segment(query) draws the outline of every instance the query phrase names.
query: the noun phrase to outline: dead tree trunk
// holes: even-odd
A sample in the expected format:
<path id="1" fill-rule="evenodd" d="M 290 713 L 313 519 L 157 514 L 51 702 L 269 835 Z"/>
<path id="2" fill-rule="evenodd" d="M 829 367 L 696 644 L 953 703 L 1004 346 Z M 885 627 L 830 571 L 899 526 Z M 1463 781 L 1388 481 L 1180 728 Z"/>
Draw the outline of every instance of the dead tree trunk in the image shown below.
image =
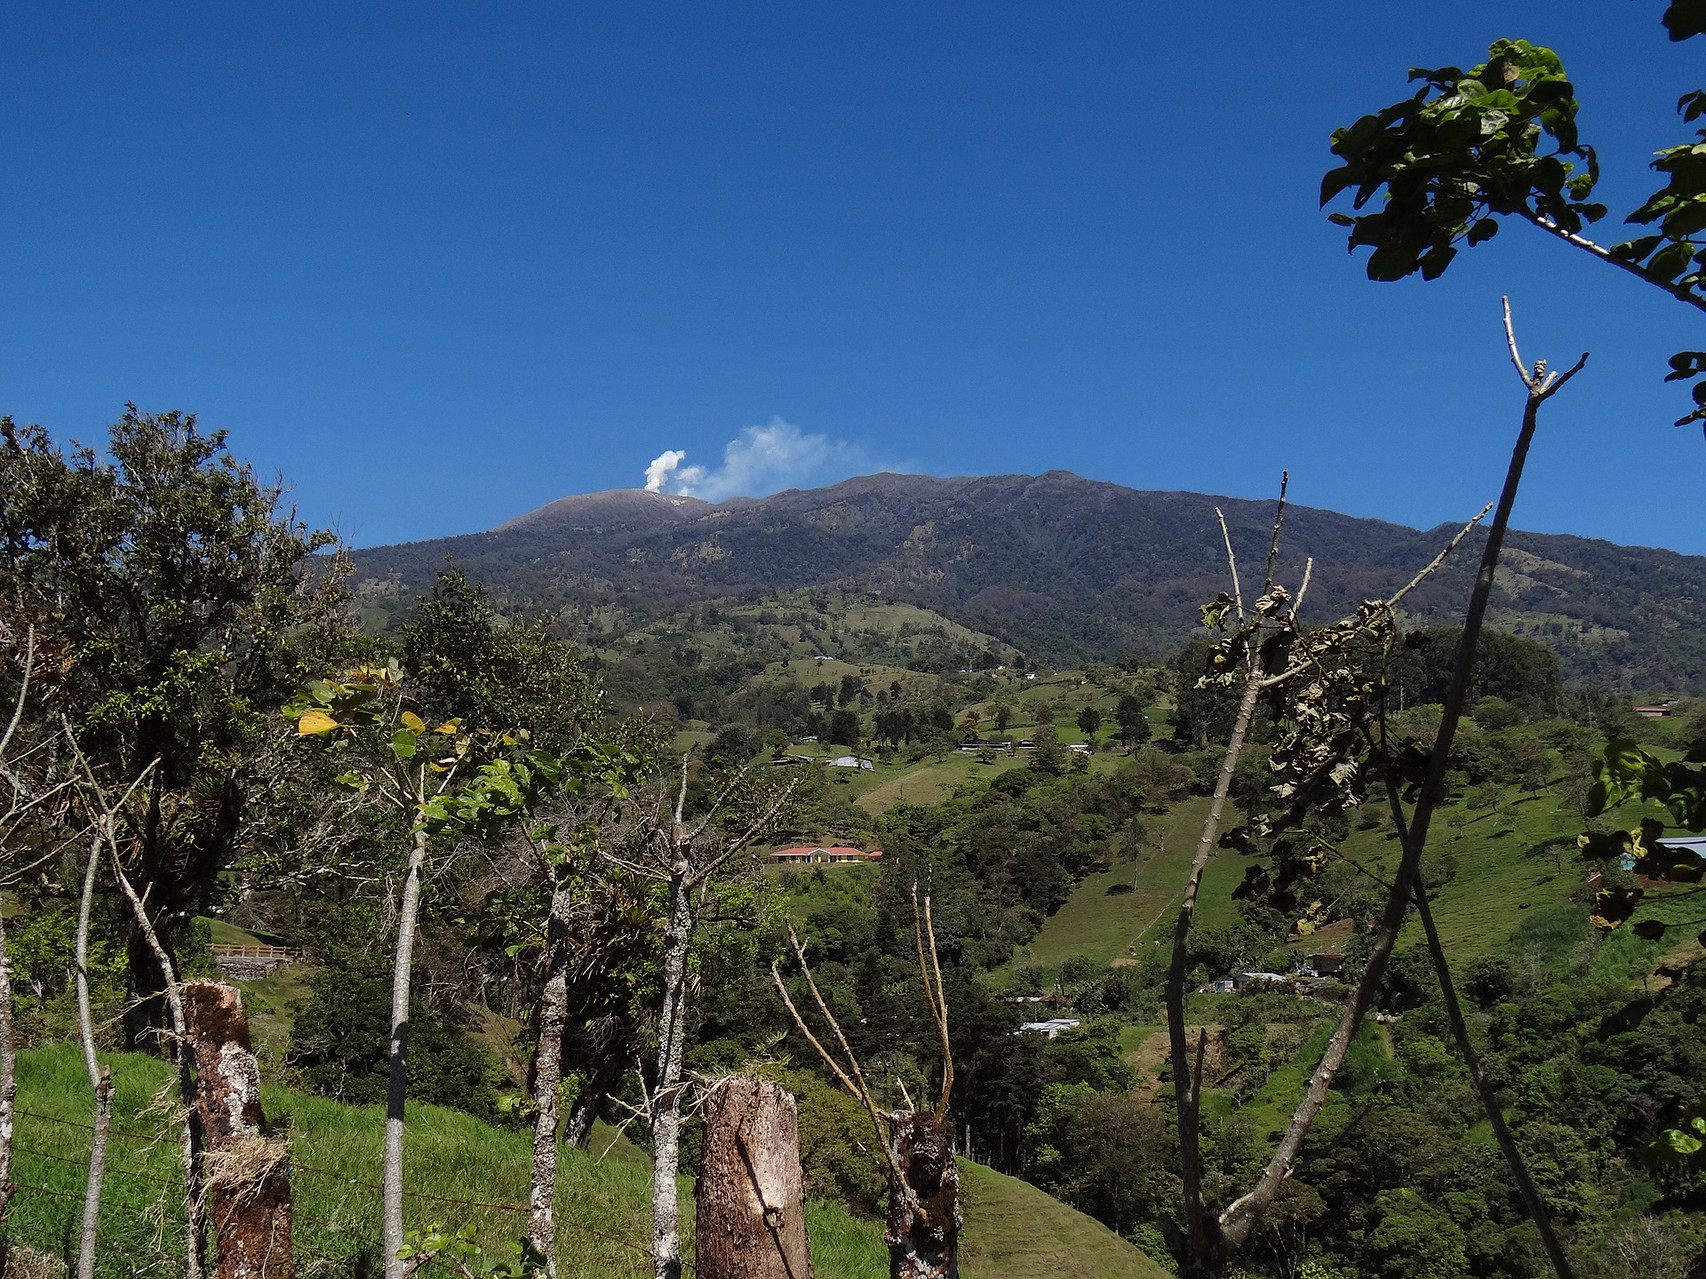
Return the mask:
<path id="1" fill-rule="evenodd" d="M 181 987 L 186 1013 L 186 1033 L 196 1066 L 195 1104 L 204 1134 L 207 1175 L 204 1188 L 217 1250 L 216 1279 L 293 1279 L 291 1242 L 292 1208 L 288 1143 L 268 1137 L 260 1097 L 260 1076 L 239 989 L 221 983 L 191 980 Z"/>
<path id="2" fill-rule="evenodd" d="M 696 1190 L 696 1270 L 701 1279 L 809 1279 L 812 1273 L 804 1211 L 803 1174 L 799 1158 L 797 1109 L 793 1097 L 775 1083 L 734 1076 L 709 1091 L 703 1104 L 704 1140 L 703 1164 Z"/>
<path id="3" fill-rule="evenodd" d="M 958 1175 L 953 1146 L 953 1131 L 946 1120 L 955 1077 L 947 1011 L 928 896 L 921 902 L 915 885 L 913 892 L 915 939 L 923 988 L 940 1040 L 943 1075 L 938 1103 L 934 1111 L 909 1109 L 889 1112 L 880 1109 L 857 1059 L 816 984 L 797 936 L 790 926 L 789 939 L 814 1002 L 846 1060 L 844 1068 L 813 1033 L 793 1002 L 776 961 L 772 963 L 773 983 L 795 1025 L 851 1095 L 861 1103 L 872 1120 L 888 1172 L 889 1212 L 885 1242 L 890 1252 L 890 1279 L 957 1279 L 958 1232 L 962 1222 L 958 1205 Z"/>
<path id="4" fill-rule="evenodd" d="M 958 1173 L 950 1131 L 935 1113 L 924 1111 L 898 1111 L 889 1116 L 888 1144 L 892 1169 L 888 1217 L 885 1239 L 890 1255 L 890 1279 L 957 1279 L 958 1234 L 962 1221 L 958 1205 Z"/>

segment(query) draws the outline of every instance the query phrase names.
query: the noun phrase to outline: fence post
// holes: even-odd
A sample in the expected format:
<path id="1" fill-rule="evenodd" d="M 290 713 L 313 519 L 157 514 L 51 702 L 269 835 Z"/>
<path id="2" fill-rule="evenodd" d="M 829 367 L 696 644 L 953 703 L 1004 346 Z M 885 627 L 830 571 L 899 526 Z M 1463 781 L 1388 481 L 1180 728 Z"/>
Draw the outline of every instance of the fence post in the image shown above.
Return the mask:
<path id="1" fill-rule="evenodd" d="M 240 990 L 233 986 L 209 981 L 188 981 L 182 986 L 187 1032 L 197 1071 L 195 1101 L 206 1140 L 205 1192 L 217 1250 L 216 1279 L 293 1279 L 291 1237 L 292 1209 L 288 1142 L 267 1136 L 260 1098 L 260 1078 Z"/>
<path id="2" fill-rule="evenodd" d="M 809 1279 L 812 1274 L 804 1212 L 803 1176 L 799 1157 L 797 1108 L 793 1097 L 774 1083 L 736 1076 L 720 1082 L 708 1094 L 703 1105 L 704 1141 L 702 1169 L 696 1190 L 695 1262 L 699 1279 Z"/>

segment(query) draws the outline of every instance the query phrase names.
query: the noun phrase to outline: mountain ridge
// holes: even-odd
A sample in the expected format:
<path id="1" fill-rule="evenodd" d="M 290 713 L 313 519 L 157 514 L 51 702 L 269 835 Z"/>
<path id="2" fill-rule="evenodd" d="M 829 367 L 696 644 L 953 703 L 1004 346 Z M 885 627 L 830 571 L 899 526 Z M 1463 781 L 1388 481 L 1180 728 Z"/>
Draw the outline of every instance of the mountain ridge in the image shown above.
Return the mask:
<path id="1" fill-rule="evenodd" d="M 1123 649 L 1155 657 L 1177 648 L 1198 624 L 1198 606 L 1226 586 L 1225 552 L 1215 511 L 1222 510 L 1246 580 L 1265 562 L 1274 503 L 1169 490 L 1145 491 L 1056 470 L 1037 475 L 939 477 L 885 473 L 721 503 L 628 489 L 567 496 L 481 533 L 355 551 L 357 594 L 389 618 L 429 585 L 447 557 L 486 585 L 503 608 L 553 614 L 567 633 L 592 641 L 707 600 L 806 588 L 853 589 L 919 604 L 1053 663 L 1109 655 Z M 1706 692 L 1706 558 L 1564 534 L 1510 532 L 1490 615 L 1493 624 L 1541 639 L 1559 652 L 1567 675 L 1630 691 Z M 1287 506 L 1279 579 L 1296 586 L 1307 558 L 1316 560 L 1304 620 L 1325 623 L 1366 598 L 1390 594 L 1430 560 L 1460 525 L 1427 530 L 1305 506 Z M 1478 531 L 1406 603 L 1417 622 L 1451 623 L 1466 599 L 1484 535 Z"/>

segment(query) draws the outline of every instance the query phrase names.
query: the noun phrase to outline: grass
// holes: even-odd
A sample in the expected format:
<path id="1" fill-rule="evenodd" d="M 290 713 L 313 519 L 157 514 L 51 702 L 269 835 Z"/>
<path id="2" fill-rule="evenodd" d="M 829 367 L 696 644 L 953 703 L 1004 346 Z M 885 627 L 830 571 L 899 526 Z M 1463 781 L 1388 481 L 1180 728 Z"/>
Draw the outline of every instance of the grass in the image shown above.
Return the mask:
<path id="1" fill-rule="evenodd" d="M 937 805 L 956 788 L 975 777 L 992 777 L 1009 768 L 1024 765 L 1027 757 L 999 755 L 991 764 L 980 763 L 974 753 L 954 752 L 941 761 L 926 760 L 914 765 L 879 765 L 875 771 L 854 781 L 857 803 L 873 815 L 880 814 L 903 800 L 916 805 Z"/>
<path id="2" fill-rule="evenodd" d="M 277 1130 L 291 1133 L 297 1274 L 325 1279 L 351 1279 L 378 1269 L 378 1206 L 383 1114 L 380 1107 L 355 1107 L 281 1088 L 266 1087 L 263 1100 Z M 143 1055 L 104 1056 L 117 1084 L 97 1273 L 104 1277 L 175 1274 L 170 1257 L 183 1253 L 175 1141 L 156 1141 L 166 1128 L 154 1098 L 175 1083 L 166 1064 Z M 962 1163 L 964 1227 L 961 1271 L 970 1279 L 1039 1279 L 1056 1275 L 1094 1279 L 1163 1274 L 1152 1261 L 1097 1223 L 1023 1182 Z M 20 1054 L 16 1178 L 20 1185 L 9 1223 L 10 1240 L 74 1263 L 87 1151 L 90 1092 L 78 1051 L 68 1044 Z M 405 1172 L 409 1229 L 474 1222 L 486 1247 L 499 1249 L 523 1230 L 530 1152 L 528 1134 L 491 1128 L 458 1111 L 410 1104 Z M 559 1168 L 557 1262 L 564 1279 L 649 1274 L 650 1168 L 645 1152 L 601 1128 L 590 1152 L 563 1150 Z M 881 1224 L 855 1218 L 838 1204 L 814 1201 L 806 1206 L 814 1269 L 822 1279 L 855 1279 L 887 1272 Z M 682 1180 L 683 1252 L 692 1257 L 692 1184 Z M 450 1272 L 434 1265 L 423 1271 L 423 1279 Z"/>
<path id="3" fill-rule="evenodd" d="M 1160 1279 L 1169 1273 L 1139 1249 L 1121 1239 L 1093 1219 L 1064 1206 L 1026 1182 L 962 1160 L 961 1165 L 961 1199 L 966 1221 L 960 1256 L 961 1273 L 968 1279 L 1020 1279 L 1027 1276 L 1094 1279 L 1104 1276 L 1131 1276 L 1137 1279 Z M 872 1275 L 884 1273 L 880 1268 L 863 1272 Z"/>
<path id="4" fill-rule="evenodd" d="M 1559 839 L 1572 841 L 1584 824 L 1549 791 L 1523 796 L 1512 790 L 1502 796 L 1499 808 L 1473 812 L 1457 804 L 1439 810 L 1429 837 L 1428 863 L 1450 860 L 1452 877 L 1434 891 L 1433 908 L 1443 945 L 1455 965 L 1489 955 L 1503 957 L 1530 915 L 1558 909 L 1572 911 L 1572 945 L 1589 941 L 1584 912 L 1568 903 L 1582 883 L 1583 867 L 1572 848 L 1560 867 L 1547 849 Z M 1170 940 L 1174 906 L 1187 876 L 1208 801 L 1195 796 L 1169 811 L 1161 846 L 1133 872 L 1130 863 L 1084 878 L 1015 964 L 1037 962 L 1050 967 L 1078 953 L 1109 963 Z M 1664 942 L 1644 942 L 1623 930 L 1602 941 L 1590 975 L 1612 981 L 1637 981 L 1678 946 L 1675 932 Z M 1242 880 L 1247 861 L 1236 853 L 1219 850 L 1209 863 L 1198 899 L 1197 926 L 1209 928 L 1237 918 L 1232 892 Z M 1353 829 L 1340 846 L 1344 854 L 1379 875 L 1388 875 L 1396 866 L 1400 850 L 1390 824 L 1370 810 L 1368 826 Z M 1652 890 L 1641 917 L 1692 919 L 1685 901 L 1668 908 L 1663 890 Z M 1422 944 L 1420 925 L 1412 919 L 1399 939 L 1399 950 Z M 1692 942 L 1678 956 L 1688 960 L 1701 952 Z M 1132 883 L 1134 892 L 1109 895 L 1109 888 Z M 1638 817 L 1622 815 L 1613 819 L 1631 826 Z M 1293 945 L 1306 949 L 1312 944 L 1305 938 Z M 1684 895 L 1687 886 L 1667 890 Z"/>
<path id="5" fill-rule="evenodd" d="M 1085 877 L 1012 966 L 1031 962 L 1053 967 L 1068 957 L 1083 954 L 1106 964 L 1127 956 L 1138 946 L 1157 939 L 1170 928 L 1168 907 L 1177 900 L 1187 875 L 1209 800 L 1197 797 L 1177 805 L 1167 815 L 1161 845 L 1134 870 L 1129 862 L 1106 872 Z M 1218 914 L 1231 914 L 1230 889 L 1243 874 L 1240 862 L 1222 898 L 1215 898 L 1216 919 L 1204 915 L 1205 922 L 1218 922 Z M 1132 884 L 1134 892 L 1110 894 L 1109 889 Z"/>

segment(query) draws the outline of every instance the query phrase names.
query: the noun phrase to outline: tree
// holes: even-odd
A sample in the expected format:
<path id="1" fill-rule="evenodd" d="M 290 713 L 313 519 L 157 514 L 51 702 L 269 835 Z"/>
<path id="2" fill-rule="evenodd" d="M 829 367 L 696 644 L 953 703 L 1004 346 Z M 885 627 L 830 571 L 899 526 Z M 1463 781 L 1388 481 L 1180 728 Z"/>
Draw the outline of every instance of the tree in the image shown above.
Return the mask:
<path id="1" fill-rule="evenodd" d="M 142 885 L 152 925 L 170 955 L 186 922 L 214 905 L 225 871 L 242 849 L 270 738 L 269 719 L 340 632 L 339 574 L 311 558 L 332 536 L 311 531 L 281 507 L 283 488 L 259 482 L 252 469 L 225 452 L 225 433 L 203 434 L 192 415 L 143 413 L 129 404 L 108 435 L 107 461 L 86 447 L 65 455 L 42 428 L 0 420 L 0 594 L 15 618 L 29 620 L 66 663 L 58 702 L 105 785 L 120 793 L 148 770 L 141 803 L 124 813 L 131 874 Z M 126 1027 L 135 1045 L 162 1019 L 162 978 L 138 927 L 129 936 L 130 1009 Z"/>
<path id="2" fill-rule="evenodd" d="M 626 873 L 607 873 L 602 863 L 610 842 L 635 833 L 632 824 L 624 832 L 620 808 L 641 779 L 642 759 L 606 743 L 584 741 L 566 761 L 554 788 L 564 801 L 552 816 L 565 820 L 521 824 L 535 867 L 535 881 L 549 898 L 541 946 L 541 980 L 536 1023 L 537 1039 L 530 1079 L 533 1109 L 533 1158 L 530 1185 L 529 1242 L 540 1255 L 550 1258 L 554 1251 L 556 1175 L 565 1033 L 573 1013 L 590 1013 L 585 986 L 602 986 L 634 946 L 649 940 L 655 918 L 645 892 L 635 892 Z M 539 903 L 525 898 L 516 903 L 533 915 Z"/>
<path id="3" fill-rule="evenodd" d="M 647 1088 L 643 1113 L 649 1120 L 653 1149 L 653 1263 L 655 1279 L 678 1279 L 681 1271 L 678 1188 L 687 1017 L 689 1013 L 690 957 L 704 896 L 716 872 L 768 828 L 792 797 L 798 779 L 779 792 L 749 781 L 744 773 L 736 773 L 699 821 L 690 827 L 684 819 L 690 769 L 684 756 L 672 811 L 665 795 L 656 796 L 642 819 L 639 857 L 629 857 L 611 849 L 601 849 L 604 860 L 626 873 L 652 878 L 667 889 L 660 960 L 662 986 L 654 1072 Z"/>
<path id="4" fill-rule="evenodd" d="M 569 751 L 589 727 L 602 721 L 608 712 L 601 691 L 581 669 L 579 654 L 569 645 L 550 637 L 542 619 L 529 624 L 503 620 L 492 606 L 484 586 L 454 569 L 440 573 L 430 595 L 419 601 L 414 619 L 400 628 L 403 647 L 402 666 L 411 673 L 411 690 L 422 716 L 436 723 L 460 716 L 469 723 L 527 731 L 534 747 L 551 752 Z"/>
<path id="5" fill-rule="evenodd" d="M 1057 739 L 1055 729 L 1049 724 L 1034 730 L 1034 747 L 1027 767 L 1045 775 L 1057 777 L 1064 775 L 1070 762 L 1070 753 Z"/>
<path id="6" fill-rule="evenodd" d="M 1261 596 L 1246 609 L 1230 544 L 1226 537 L 1233 590 L 1204 607 L 1204 623 L 1225 631 L 1201 681 L 1241 690 L 1229 744 L 1177 916 L 1166 998 L 1184 1188 L 1185 1223 L 1176 1248 L 1189 1275 L 1223 1275 L 1249 1242 L 1290 1174 L 1380 982 L 1412 902 L 1421 918 L 1453 1027 L 1499 1143 L 1560 1277 L 1570 1269 L 1466 1033 L 1419 874 L 1432 813 L 1439 800 L 1508 521 L 1541 406 L 1579 371 L 1586 357 L 1565 374 L 1546 373 L 1544 361 L 1531 373 L 1521 362 L 1506 306 L 1506 340 L 1527 392 L 1523 421 L 1475 582 L 1437 736 L 1426 758 L 1409 743 L 1388 741 L 1374 672 L 1382 670 L 1397 640 L 1397 603 L 1440 565 L 1492 507 L 1483 509 L 1434 560 L 1389 601 L 1367 601 L 1341 622 L 1306 633 L 1295 627 L 1296 600 L 1272 579 L 1284 509 L 1284 481 Z M 1276 1150 L 1251 1189 L 1217 1212 L 1204 1200 L 1200 1094 L 1206 1035 L 1197 1039 L 1194 1069 L 1183 1014 L 1191 919 L 1202 874 L 1218 843 L 1219 822 L 1254 710 L 1265 690 L 1279 690 L 1284 699 L 1272 760 L 1278 809 L 1249 824 L 1262 835 L 1270 863 L 1250 867 L 1236 898 L 1259 892 L 1277 909 L 1296 909 L 1298 888 L 1337 852 L 1330 842 L 1309 830 L 1318 815 L 1360 805 L 1371 780 L 1382 780 L 1403 849 L 1360 976 Z M 1414 809 L 1406 817 L 1399 793 L 1414 797 Z M 1313 906 L 1299 926 L 1313 923 Z"/>
<path id="7" fill-rule="evenodd" d="M 1498 40 L 1489 49 L 1486 61 L 1471 68 L 1412 69 L 1409 78 L 1422 84 L 1413 95 L 1334 132 L 1332 150 L 1343 162 L 1321 180 L 1323 206 L 1350 191 L 1352 213 L 1334 211 L 1329 219 L 1350 229 L 1350 247 L 1371 247 L 1366 274 L 1375 281 L 1397 280 L 1419 271 L 1429 281 L 1444 273 L 1462 245 L 1473 246 L 1493 238 L 1505 219 L 1517 219 L 1698 309 L 1706 312 L 1706 213 L 1706 171 L 1696 142 L 1662 149 L 1651 164 L 1667 183 L 1625 217 L 1626 223 L 1654 228 L 1647 234 L 1606 247 L 1582 233 L 1607 215 L 1607 206 L 1590 200 L 1600 175 L 1597 154 L 1577 136 L 1578 101 L 1558 54 L 1523 40 Z M 1692 381 L 1693 410 L 1677 422 L 1706 421 L 1706 351 L 1684 351 L 1671 356 L 1665 381 Z M 1671 39 L 1680 42 L 1706 30 L 1699 0 L 1672 0 L 1663 18 Z M 1677 108 L 1688 123 L 1706 115 L 1706 91 L 1694 90 L 1681 96 Z M 1378 194 L 1385 198 L 1372 212 L 1362 212 Z"/>
<path id="8" fill-rule="evenodd" d="M 1383 973 L 1411 904 L 1420 918 L 1451 1028 L 1504 1157 L 1559 1279 L 1571 1276 L 1570 1266 L 1470 1037 L 1430 909 L 1421 868 L 1433 812 L 1444 797 L 1457 727 L 1466 707 L 1481 632 L 1504 538 L 1542 406 L 1582 369 L 1586 354 L 1564 373 L 1548 372 L 1545 360 L 1530 369 L 1520 358 L 1507 300 L 1503 311 L 1507 349 L 1527 392 L 1522 421 L 1474 584 L 1432 748 L 1425 756 L 1414 744 L 1388 733 L 1375 673 L 1384 668 L 1396 640 L 1395 600 L 1362 605 L 1357 618 L 1294 638 L 1291 670 L 1312 672 L 1274 747 L 1275 794 L 1284 802 L 1284 817 L 1265 816 L 1258 825 L 1269 833 L 1270 867 L 1251 867 L 1238 896 L 1262 890 L 1274 906 L 1296 905 L 1295 889 L 1335 853 L 1331 843 L 1319 837 L 1296 839 L 1280 832 L 1306 832 L 1316 814 L 1347 811 L 1363 801 L 1370 781 L 1381 780 L 1402 851 L 1360 978 L 1292 1123 L 1256 1188 L 1221 1214 L 1215 1248 L 1237 1250 L 1278 1191 L 1276 1176 L 1288 1172 Z M 1230 751 L 1224 778 L 1235 764 Z"/>
<path id="9" fill-rule="evenodd" d="M 1096 734 L 1102 726 L 1103 719 L 1101 711 L 1093 706 L 1086 706 L 1079 711 L 1076 718 L 1077 725 L 1081 731 L 1085 733 L 1088 741 L 1093 744 Z"/>
<path id="10" fill-rule="evenodd" d="M 1144 703 L 1132 694 L 1128 693 L 1121 696 L 1115 709 L 1115 722 L 1119 729 L 1121 738 L 1128 750 L 1149 740 L 1152 734 Z"/>
<path id="11" fill-rule="evenodd" d="M 836 710 L 830 720 L 829 737 L 831 742 L 856 748 L 860 745 L 860 723 L 858 713 L 850 709 Z"/>
<path id="12" fill-rule="evenodd" d="M 1212 678 L 1213 646 L 1203 640 L 1192 640 L 1174 660 L 1175 709 L 1173 715 L 1174 735 L 1200 746 L 1228 740 L 1236 717 L 1237 697 L 1233 690 Z"/>
<path id="13" fill-rule="evenodd" d="M 543 791 L 563 783 L 565 768 L 561 758 L 527 746 L 524 739 L 486 729 L 470 730 L 455 718 L 432 728 L 407 704 L 404 673 L 394 660 L 383 666 L 362 664 L 331 680 L 312 680 L 283 712 L 301 738 L 316 740 L 346 768 L 337 782 L 405 823 L 409 845 L 397 906 L 397 935 L 392 975 L 387 1115 L 384 1144 L 382 1205 L 386 1279 L 404 1279 L 403 1148 L 413 952 L 427 855 L 434 837 L 482 836 L 529 816 Z"/>

